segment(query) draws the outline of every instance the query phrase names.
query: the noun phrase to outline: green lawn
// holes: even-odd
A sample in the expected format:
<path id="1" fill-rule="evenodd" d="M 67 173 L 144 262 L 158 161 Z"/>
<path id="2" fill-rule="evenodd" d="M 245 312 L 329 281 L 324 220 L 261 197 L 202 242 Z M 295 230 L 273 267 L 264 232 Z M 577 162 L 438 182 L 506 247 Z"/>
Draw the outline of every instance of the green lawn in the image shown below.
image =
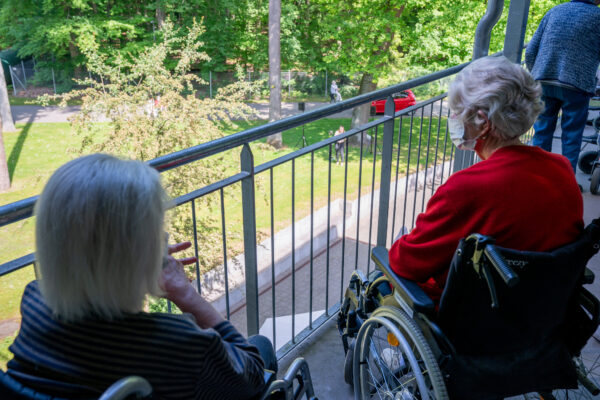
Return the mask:
<path id="1" fill-rule="evenodd" d="M 41 105 L 41 103 L 37 97 L 16 97 L 9 95 L 9 102 L 11 106 L 32 105 Z M 80 105 L 82 104 L 81 100 L 75 100 L 77 99 L 68 101 L 68 105 Z M 54 100 L 50 100 L 48 105 L 58 105 L 60 101 Z"/>
<path id="2" fill-rule="evenodd" d="M 8 337 L 2 338 L 0 338 L 0 369 L 5 370 L 6 370 L 6 364 L 11 358 L 12 360 L 12 353 L 9 352 L 8 348 L 13 341 L 16 335 L 13 335 Z"/>
<path id="3" fill-rule="evenodd" d="M 77 147 L 80 139 L 71 133 L 71 127 L 66 123 L 19 124 L 17 132 L 3 134 L 12 185 L 10 191 L 0 194 L 0 205 L 9 203 L 38 194 L 53 171 L 76 155 L 67 149 Z M 373 155 L 365 149 L 360 163 L 360 147 L 348 147 L 348 158 L 347 199 L 351 200 L 357 198 L 359 171 L 362 165 L 361 195 L 367 193 L 373 185 L 378 188 L 380 169 L 380 155 L 377 156 L 375 182 L 372 182 Z M 33 251 L 33 218 L 0 228 L 0 264 L 24 255 Z M 417 158 L 422 166 L 428 156 L 430 167 L 433 162 L 437 137 L 437 120 L 432 120 L 432 134 L 429 154 L 425 152 L 427 135 L 423 136 L 420 156 L 418 142 L 420 118 L 414 118 L 412 140 L 409 135 L 410 120 L 406 117 L 403 122 L 399 171 L 402 175 L 406 170 L 408 142 L 412 141 L 410 170 L 415 170 Z M 290 225 L 292 204 L 291 191 L 292 163 L 288 162 L 273 169 L 275 231 Z M 19 317 L 18 305 L 25 284 L 34 278 L 33 268 L 27 268 L 0 278 L 0 320 Z M 311 155 L 307 154 L 295 160 L 295 215 L 296 221 L 310 214 L 310 203 Z M 236 184 L 226 190 L 226 213 L 228 245 L 237 252 L 241 252 L 242 214 L 240 185 Z M 256 177 L 256 217 L 259 241 L 270 235 L 270 194 L 269 175 L 268 171 Z M 302 128 L 296 128 L 283 133 L 284 148 L 276 150 L 264 145 L 264 140 L 251 144 L 256 166 L 298 149 L 301 145 Z M 314 176 L 314 210 L 327 205 L 328 175 L 328 147 L 315 151 L 312 172 Z M 309 144 L 316 143 L 328 137 L 328 132 L 336 130 L 342 124 L 349 130 L 350 119 L 325 119 L 305 125 L 304 132 Z M 331 200 L 343 197 L 345 167 L 336 165 L 334 161 L 331 165 Z M 399 124 L 397 120 L 394 141 L 393 173 L 395 174 Z M 239 123 L 239 130 L 262 124 L 264 120 Z M 438 159 L 442 159 L 444 131 L 439 138 Z M 2 355 L 8 343 L 0 342 L 0 368 L 3 364 Z M 216 209 L 203 211 L 220 215 L 219 203 L 215 201 Z M 380 126 L 377 146 L 381 148 L 382 130 Z M 423 130 L 427 132 L 429 120 L 423 119 Z M 239 149 L 234 149 L 234 156 L 238 158 Z M 214 228 L 220 230 L 220 218 Z M 225 171 L 232 174 L 238 170 Z M 447 153 L 452 148 L 448 144 Z"/>

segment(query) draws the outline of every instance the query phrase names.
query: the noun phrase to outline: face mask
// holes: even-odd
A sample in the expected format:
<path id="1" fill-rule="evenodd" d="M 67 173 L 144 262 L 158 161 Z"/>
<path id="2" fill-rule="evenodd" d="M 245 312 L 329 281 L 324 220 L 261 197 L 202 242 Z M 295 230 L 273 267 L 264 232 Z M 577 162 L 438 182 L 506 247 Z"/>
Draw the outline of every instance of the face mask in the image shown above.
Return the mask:
<path id="1" fill-rule="evenodd" d="M 462 121 L 453 114 L 449 117 L 448 122 L 448 129 L 451 139 L 453 143 L 458 149 L 468 151 L 474 151 L 477 141 L 481 135 L 475 138 L 471 139 L 464 139 L 464 125 Z"/>

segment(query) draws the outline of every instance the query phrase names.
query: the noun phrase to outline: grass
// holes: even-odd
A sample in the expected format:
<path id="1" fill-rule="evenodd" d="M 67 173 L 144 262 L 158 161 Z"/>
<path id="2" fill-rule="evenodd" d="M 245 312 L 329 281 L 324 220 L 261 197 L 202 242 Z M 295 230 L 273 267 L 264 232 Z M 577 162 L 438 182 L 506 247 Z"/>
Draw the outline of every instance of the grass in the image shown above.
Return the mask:
<path id="1" fill-rule="evenodd" d="M 0 338 L 0 370 L 6 371 L 6 364 L 12 357 L 12 353 L 9 352 L 8 348 L 15 338 L 17 334 L 4 338 Z"/>
<path id="2" fill-rule="evenodd" d="M 15 97 L 9 95 L 9 102 L 11 106 L 34 105 L 42 106 L 41 102 L 39 101 L 37 97 L 29 98 L 31 97 Z M 67 105 L 71 106 L 72 105 L 79 105 L 83 104 L 81 100 L 76 99 L 74 100 L 67 101 Z M 47 105 L 58 105 L 60 101 L 56 100 L 50 100 Z"/>
<path id="3" fill-rule="evenodd" d="M 18 132 L 3 134 L 12 186 L 8 192 L 0 194 L 0 205 L 9 203 L 39 194 L 50 175 L 62 164 L 75 157 L 75 153 L 67 150 L 79 145 L 79 138 L 71 133 L 71 129 L 68 123 L 17 124 Z M 311 153 L 294 160 L 294 216 L 296 221 L 310 214 L 311 190 L 311 174 L 314 175 L 314 210 L 326 205 L 328 192 L 329 148 L 325 147 Z M 348 200 L 356 199 L 359 189 L 359 173 L 361 177 L 360 187 L 361 195 L 369 192 L 371 187 L 378 188 L 380 176 L 380 155 L 373 164 L 373 155 L 364 149 L 362 160 L 360 147 L 348 147 L 348 176 L 345 182 L 345 167 L 331 163 L 331 200 L 343 197 L 345 185 Z M 342 124 L 349 130 L 350 119 L 323 119 L 283 133 L 283 149 L 276 150 L 264 145 L 264 140 L 251 144 L 256 166 L 299 149 L 303 131 L 308 144 L 314 144 L 328 137 L 328 132 L 336 130 Z M 428 158 L 430 166 L 435 155 L 435 146 L 438 139 L 436 120 L 432 120 L 432 135 L 429 154 L 424 151 L 426 134 L 423 139 L 422 148 L 419 154 L 418 138 L 421 119 L 416 117 L 412 122 L 415 130 L 412 136 L 408 135 L 411 121 L 406 117 L 402 123 L 401 153 L 398 169 L 401 175 L 416 168 L 417 159 L 423 165 Z M 34 243 L 33 230 L 34 222 L 32 218 L 0 228 L 0 264 L 32 252 Z M 292 161 L 273 168 L 274 193 L 273 200 L 275 231 L 289 226 L 292 215 L 291 179 L 292 175 Z M 24 286 L 34 278 L 33 267 L 0 277 L 0 320 L 19 317 L 18 309 Z M 240 185 L 236 184 L 226 189 L 226 214 L 228 245 L 237 252 L 242 252 L 242 214 Z M 270 177 L 268 172 L 256 175 L 256 217 L 259 242 L 270 234 Z M 392 170 L 395 175 L 398 144 L 399 121 L 396 121 Z M 263 124 L 264 121 L 239 122 L 239 128 L 227 133 Z M 445 131 L 439 137 L 438 159 L 442 159 Z M 203 211 L 220 215 L 220 203 L 215 201 L 215 210 Z M 411 164 L 407 165 L 409 139 L 411 143 Z M 378 146 L 381 150 L 382 127 L 378 131 Z M 0 341 L 0 366 L 5 345 Z M 425 132 L 430 121 L 425 117 L 422 122 Z M 233 174 L 239 170 L 227 170 L 226 174 Z M 220 218 L 215 229 L 220 230 Z M 375 168 L 375 180 L 373 181 L 373 168 Z M 452 148 L 448 144 L 447 153 Z"/>

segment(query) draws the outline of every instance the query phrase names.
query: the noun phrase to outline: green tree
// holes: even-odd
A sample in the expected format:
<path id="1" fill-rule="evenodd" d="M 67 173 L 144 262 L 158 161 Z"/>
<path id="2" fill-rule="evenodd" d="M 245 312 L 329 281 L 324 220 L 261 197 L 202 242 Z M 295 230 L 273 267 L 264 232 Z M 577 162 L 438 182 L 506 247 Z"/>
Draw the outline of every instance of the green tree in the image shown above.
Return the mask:
<path id="1" fill-rule="evenodd" d="M 318 36 L 323 52 L 323 60 L 334 70 L 343 71 L 350 74 L 361 74 L 359 94 L 370 92 L 376 88 L 376 83 L 379 78 L 389 73 L 394 59 L 397 55 L 397 49 L 402 43 L 403 25 L 401 21 L 406 8 L 421 1 L 411 0 L 400 2 L 369 0 L 362 0 L 350 3 L 346 2 L 329 0 L 315 0 L 320 10 L 318 23 L 312 26 L 320 26 Z M 352 127 L 358 126 L 368 120 L 369 104 L 354 109 L 352 120 Z"/>
<path id="2" fill-rule="evenodd" d="M 57 64 L 75 72 L 76 76 L 81 77 L 81 68 L 86 61 L 83 55 L 93 47 L 100 53 L 106 55 L 107 62 L 114 62 L 117 57 L 136 57 L 156 40 L 156 33 L 161 27 L 166 17 L 171 18 L 178 26 L 189 27 L 193 25 L 193 19 L 204 19 L 205 28 L 200 39 L 205 43 L 204 52 L 211 58 L 201 66 L 206 69 L 221 70 L 229 68 L 228 61 L 238 59 L 240 37 L 245 34 L 239 21 L 246 10 L 233 0 L 188 0 L 184 1 L 168 0 L 157 0 L 147 3 L 131 0 L 46 0 L 42 2 L 34 0 L 4 0 L 0 6 L 0 48 L 12 47 L 17 50 L 20 57 L 35 56 L 38 60 L 55 59 Z"/>
<path id="3" fill-rule="evenodd" d="M 148 9 L 138 2 L 106 0 L 49 0 L 42 2 L 31 0 L 5 0 L 0 7 L 0 47 L 11 47 L 18 51 L 18 55 L 23 58 L 32 56 L 41 61 L 53 59 L 57 61 L 55 65 L 74 72 L 77 77 L 82 77 L 82 66 L 85 61 L 83 54 L 94 46 L 107 55 L 109 60 L 115 58 L 117 54 L 137 54 L 150 43 L 152 36 L 150 23 L 154 17 Z"/>
<path id="4" fill-rule="evenodd" d="M 460 1 L 456 2 L 440 2 L 438 7 L 423 6 L 412 8 L 404 13 L 402 24 L 404 28 L 404 42 L 398 48 L 398 57 L 395 61 L 395 71 L 401 71 L 401 79 L 406 79 L 443 69 L 468 61 L 472 58 L 474 39 L 476 26 L 486 11 L 487 2 L 473 2 Z M 528 19 L 526 41 L 532 36 L 543 16 L 549 9 L 564 1 L 560 0 L 541 0 L 531 2 Z M 511 3 L 507 1 L 501 18 L 498 23 L 493 29 L 490 44 L 490 54 L 501 51 L 503 48 L 508 12 Z"/>
<path id="5" fill-rule="evenodd" d="M 157 41 L 133 59 L 117 56 L 113 63 L 107 62 L 107 56 L 101 53 L 93 46 L 85 52 L 86 66 L 97 79 L 85 79 L 79 82 L 86 87 L 58 96 L 64 105 L 73 98 L 82 98 L 81 112 L 71 122 L 82 139 L 81 153 L 104 152 L 141 160 L 148 160 L 222 137 L 223 125 L 232 125 L 235 119 L 245 119 L 253 110 L 243 102 L 254 88 L 248 83 L 241 81 L 219 90 L 213 99 L 200 99 L 195 96 L 194 85 L 204 83 L 195 75 L 190 73 L 191 66 L 208 62 L 209 58 L 201 49 L 203 44 L 199 39 L 203 32 L 200 24 L 193 24 L 185 36 L 174 30 L 171 22 L 167 19 L 157 37 Z M 240 161 L 231 153 L 221 153 L 210 158 L 197 161 L 163 174 L 163 181 L 170 194 L 175 197 L 222 179 L 228 167 Z M 220 262 L 222 255 L 219 249 L 220 233 L 213 230 L 215 214 L 208 211 L 213 207 L 213 197 L 203 196 L 196 200 L 199 240 L 206 245 L 199 248 L 202 271 L 206 271 Z M 193 235 L 193 223 L 188 209 L 176 208 L 170 220 L 171 232 L 176 241 L 189 240 Z M 166 67 L 176 59 L 176 65 L 171 68 Z"/>

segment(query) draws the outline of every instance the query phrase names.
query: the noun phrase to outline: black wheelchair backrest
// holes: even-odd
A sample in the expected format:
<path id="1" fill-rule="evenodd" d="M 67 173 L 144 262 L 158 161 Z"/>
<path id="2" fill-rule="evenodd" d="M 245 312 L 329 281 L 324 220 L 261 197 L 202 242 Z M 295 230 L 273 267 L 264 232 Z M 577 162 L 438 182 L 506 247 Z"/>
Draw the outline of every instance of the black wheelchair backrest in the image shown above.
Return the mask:
<path id="1" fill-rule="evenodd" d="M 562 387 L 576 385 L 574 371 L 570 366 L 572 356 L 579 351 L 598 325 L 599 307 L 597 300 L 580 286 L 589 276 L 585 275 L 587 261 L 599 250 L 600 224 L 596 219 L 577 241 L 549 252 L 531 252 L 495 247 L 494 252 L 508 274 L 498 272 L 488 254 L 476 255 L 482 235 L 473 235 L 461 241 L 452 261 L 445 289 L 439 306 L 438 323 L 456 350 L 455 361 L 460 375 L 469 377 L 470 382 L 450 380 L 449 388 L 451 392 L 460 387 L 468 387 L 472 394 L 478 390 L 489 389 L 490 385 L 502 386 L 507 392 L 522 393 L 535 390 L 532 384 Z M 509 383 L 501 378 L 508 374 L 513 377 Z M 583 311 L 581 297 L 589 304 Z M 470 384 L 482 378 L 474 387 Z"/>

